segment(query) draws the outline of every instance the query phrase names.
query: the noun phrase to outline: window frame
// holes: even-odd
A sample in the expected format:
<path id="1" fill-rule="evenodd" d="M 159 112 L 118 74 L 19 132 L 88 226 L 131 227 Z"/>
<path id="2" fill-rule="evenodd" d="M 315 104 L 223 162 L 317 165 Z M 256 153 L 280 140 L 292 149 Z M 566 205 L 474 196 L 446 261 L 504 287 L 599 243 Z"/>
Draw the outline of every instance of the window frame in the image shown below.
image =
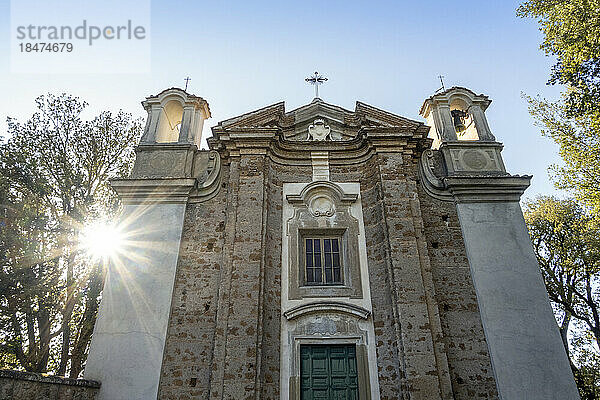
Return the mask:
<path id="1" fill-rule="evenodd" d="M 344 286 L 344 251 L 343 247 L 344 243 L 342 234 L 310 234 L 302 236 L 302 249 L 304 278 L 303 283 L 304 286 Z M 312 269 L 316 269 L 314 262 L 315 258 L 314 241 L 319 239 L 320 260 L 321 282 L 309 282 L 308 277 L 309 267 L 307 261 L 308 252 L 307 243 L 308 240 L 312 240 L 312 252 L 313 264 Z M 330 245 L 331 263 L 331 268 L 330 266 L 332 281 L 327 283 L 327 273 L 325 244 L 325 240 L 337 240 L 338 246 L 337 252 L 333 252 L 333 241 Z M 334 254 L 337 253 L 338 265 L 336 268 L 334 264 Z M 339 280 L 335 281 L 335 270 L 339 269 Z"/>
<path id="2" fill-rule="evenodd" d="M 310 219 L 306 220 L 292 219 L 289 226 L 289 267 L 288 295 L 290 299 L 299 299 L 313 297 L 339 297 L 362 298 L 363 294 L 361 281 L 360 262 L 358 252 L 358 221 L 345 212 L 338 211 L 336 221 L 332 226 L 322 227 L 316 220 Z M 343 284 L 327 285 L 320 284 L 316 285 L 306 284 L 305 253 L 304 254 L 305 238 L 320 237 L 340 237 L 340 256 L 341 274 L 343 278 Z"/>

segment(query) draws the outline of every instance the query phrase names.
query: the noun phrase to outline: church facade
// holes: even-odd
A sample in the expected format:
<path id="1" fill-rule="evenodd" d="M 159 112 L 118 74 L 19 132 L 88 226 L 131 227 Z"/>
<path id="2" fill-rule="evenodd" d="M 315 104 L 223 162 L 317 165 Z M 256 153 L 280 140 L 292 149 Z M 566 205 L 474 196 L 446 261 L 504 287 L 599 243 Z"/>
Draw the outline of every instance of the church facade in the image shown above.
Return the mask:
<path id="1" fill-rule="evenodd" d="M 427 124 L 402 117 L 358 101 L 351 111 L 318 99 L 292 111 L 282 102 L 221 122 L 213 127 L 207 150 L 199 150 L 204 121 L 211 116 L 207 101 L 177 88 L 168 89 L 142 102 L 149 116 L 131 177 L 111 182 L 123 202 L 122 226 L 129 238 L 127 253 L 109 268 L 84 376 L 101 382 L 100 399 L 542 399 L 579 399 L 518 202 L 531 177 L 507 174 L 501 155 L 502 144 L 496 141 L 484 114 L 491 101 L 465 88 L 455 87 L 426 99 L 420 111 Z"/>

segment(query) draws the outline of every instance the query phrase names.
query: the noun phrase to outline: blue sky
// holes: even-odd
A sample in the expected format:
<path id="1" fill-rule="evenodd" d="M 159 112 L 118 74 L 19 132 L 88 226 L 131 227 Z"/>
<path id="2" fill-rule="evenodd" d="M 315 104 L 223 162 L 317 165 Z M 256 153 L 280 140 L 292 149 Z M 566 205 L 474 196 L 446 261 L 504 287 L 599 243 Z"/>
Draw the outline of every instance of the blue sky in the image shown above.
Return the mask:
<path id="1" fill-rule="evenodd" d="M 189 91 L 209 101 L 213 117 L 206 123 L 209 128 L 219 121 L 283 100 L 288 111 L 311 101 L 314 91 L 303 79 L 317 69 L 330 79 L 319 91 L 325 101 L 352 109 L 357 100 L 421 121 L 418 111 L 423 101 L 439 87 L 438 74 L 445 75 L 446 87 L 460 85 L 489 96 L 493 101 L 487 113 L 490 126 L 497 139 L 505 144 L 503 155 L 508 171 L 514 174 L 534 174 L 533 184 L 525 196 L 555 192 L 548 178 L 547 166 L 560 161 L 553 143 L 540 135 L 527 111 L 521 92 L 557 99 L 561 88 L 545 86 L 553 60 L 538 50 L 541 37 L 536 22 L 515 17 L 516 1 L 429 1 L 319 1 L 286 2 L 246 1 L 213 2 L 197 1 L 153 1 L 151 7 L 151 72 L 136 74 L 15 74 L 10 72 L 9 57 L 10 12 L 8 0 L 0 0 L 0 52 L 6 56 L 0 58 L 0 135 L 6 131 L 6 116 L 25 119 L 35 110 L 34 97 L 47 92 L 69 92 L 90 102 L 89 115 L 104 109 L 128 111 L 137 116 L 145 116 L 139 101 L 168 87 L 183 85 L 185 76 L 191 76 Z"/>

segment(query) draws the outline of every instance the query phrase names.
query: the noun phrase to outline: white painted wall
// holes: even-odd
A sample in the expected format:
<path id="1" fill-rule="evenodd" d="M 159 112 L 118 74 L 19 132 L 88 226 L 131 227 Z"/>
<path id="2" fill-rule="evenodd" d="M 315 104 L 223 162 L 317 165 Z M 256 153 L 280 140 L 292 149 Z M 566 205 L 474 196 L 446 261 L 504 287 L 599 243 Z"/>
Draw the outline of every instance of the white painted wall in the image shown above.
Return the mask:
<path id="1" fill-rule="evenodd" d="M 482 321 L 501 400 L 570 400 L 580 399 L 552 311 L 541 274 L 518 202 L 491 202 L 487 203 L 458 203 L 458 212 L 480 310 Z"/>
<path id="2" fill-rule="evenodd" d="M 124 255 L 109 268 L 84 374 L 86 378 L 100 381 L 102 385 L 97 400 L 140 400 L 156 399 L 157 395 L 166 336 L 185 209 L 185 204 L 155 204 L 151 205 L 125 205 L 122 216 L 123 226 L 130 242 Z"/>

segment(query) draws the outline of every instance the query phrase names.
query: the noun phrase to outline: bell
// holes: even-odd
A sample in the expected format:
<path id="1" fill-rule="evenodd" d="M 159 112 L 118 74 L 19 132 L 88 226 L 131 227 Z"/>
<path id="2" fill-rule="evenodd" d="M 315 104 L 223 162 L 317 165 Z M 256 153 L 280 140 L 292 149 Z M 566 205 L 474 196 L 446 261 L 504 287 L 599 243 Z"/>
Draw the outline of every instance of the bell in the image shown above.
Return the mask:
<path id="1" fill-rule="evenodd" d="M 464 111 L 456 109 L 451 111 L 452 118 L 456 133 L 460 133 L 466 130 L 466 125 L 465 127 L 464 121 L 468 114 Z"/>

